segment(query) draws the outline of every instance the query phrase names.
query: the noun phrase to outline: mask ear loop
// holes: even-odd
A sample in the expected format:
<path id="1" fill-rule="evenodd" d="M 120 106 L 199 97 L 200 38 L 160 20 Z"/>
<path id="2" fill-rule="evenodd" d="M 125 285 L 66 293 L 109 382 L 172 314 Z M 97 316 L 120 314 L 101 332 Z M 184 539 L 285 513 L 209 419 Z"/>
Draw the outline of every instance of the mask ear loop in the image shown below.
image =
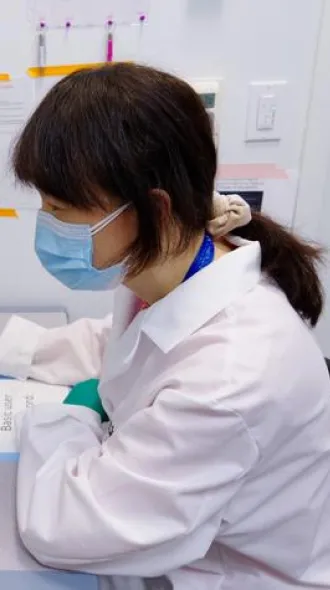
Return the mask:
<path id="1" fill-rule="evenodd" d="M 122 206 L 118 209 L 96 224 L 90 228 L 90 235 L 93 236 L 100 232 L 102 230 L 108 225 L 116 219 L 129 207 L 130 207 L 130 203 L 129 203 Z"/>

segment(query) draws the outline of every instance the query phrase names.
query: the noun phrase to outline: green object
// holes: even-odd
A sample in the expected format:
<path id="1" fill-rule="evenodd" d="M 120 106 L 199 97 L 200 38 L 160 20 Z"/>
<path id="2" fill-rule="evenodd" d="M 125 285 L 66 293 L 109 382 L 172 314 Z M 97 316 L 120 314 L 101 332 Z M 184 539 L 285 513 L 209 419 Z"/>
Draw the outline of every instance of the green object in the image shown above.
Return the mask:
<path id="1" fill-rule="evenodd" d="M 102 422 L 108 421 L 109 419 L 104 409 L 98 392 L 99 380 L 97 379 L 91 379 L 80 383 L 74 386 L 70 391 L 63 403 L 70 405 L 84 406 L 93 410 L 99 414 L 101 418 Z"/>

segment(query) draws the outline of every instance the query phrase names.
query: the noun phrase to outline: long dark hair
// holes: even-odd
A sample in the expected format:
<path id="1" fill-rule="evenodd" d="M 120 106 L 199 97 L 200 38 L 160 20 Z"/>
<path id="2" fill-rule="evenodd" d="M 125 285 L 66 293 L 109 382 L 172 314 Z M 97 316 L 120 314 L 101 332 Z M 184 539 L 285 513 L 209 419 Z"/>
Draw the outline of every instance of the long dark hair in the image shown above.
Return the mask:
<path id="1" fill-rule="evenodd" d="M 323 308 L 323 293 L 320 280 L 317 271 L 317 266 L 321 259 L 322 253 L 321 249 L 306 242 L 296 236 L 268 217 L 258 213 L 253 213 L 252 220 L 248 226 L 238 229 L 234 233 L 245 239 L 259 242 L 261 246 L 262 258 L 262 269 L 284 292 L 293 308 L 307 321 L 313 326 L 316 325 Z"/>
<path id="2" fill-rule="evenodd" d="M 110 199 L 115 197 L 124 203 L 129 201 L 135 208 L 139 226 L 138 238 L 130 250 L 131 271 L 139 272 L 143 267 L 158 258 L 161 252 L 161 238 L 165 223 L 152 189 L 163 189 L 171 198 L 171 214 L 180 227 L 181 241 L 178 247 L 184 249 L 195 234 L 205 229 L 212 213 L 212 199 L 217 160 L 209 118 L 199 97 L 188 84 L 169 74 L 148 67 L 131 64 L 117 64 L 77 72 L 59 82 L 48 94 L 37 108 L 20 136 L 13 155 L 13 165 L 16 176 L 21 182 L 35 187 L 43 193 L 82 209 L 89 209 L 104 204 L 104 194 Z M 256 213 L 251 223 L 236 233 L 248 239 L 260 241 L 262 252 L 262 268 L 286 294 L 290 303 L 304 319 L 315 325 L 322 310 L 322 291 L 315 267 L 320 251 L 298 239 L 274 222 Z"/>

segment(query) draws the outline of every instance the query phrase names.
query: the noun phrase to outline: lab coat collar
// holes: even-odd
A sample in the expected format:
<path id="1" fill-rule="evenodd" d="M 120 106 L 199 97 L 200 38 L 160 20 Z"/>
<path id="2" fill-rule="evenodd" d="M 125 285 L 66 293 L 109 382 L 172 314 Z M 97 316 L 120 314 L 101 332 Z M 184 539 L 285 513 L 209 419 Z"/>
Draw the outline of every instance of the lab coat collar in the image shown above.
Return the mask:
<path id="1" fill-rule="evenodd" d="M 252 242 L 232 237 L 230 241 L 238 248 L 213 263 L 196 274 L 146 311 L 140 328 L 164 353 L 168 353 L 190 335 L 196 331 L 229 305 L 236 299 L 253 288 L 260 281 L 261 269 L 261 251 L 259 242 Z"/>
<path id="2" fill-rule="evenodd" d="M 171 293 L 148 309 L 140 312 L 132 321 L 137 298 L 125 286 L 118 289 L 115 301 L 115 310 L 112 334 L 105 355 L 107 361 L 102 380 L 105 382 L 127 371 L 135 356 L 142 334 L 146 335 L 162 352 L 168 353 L 235 300 L 254 287 L 260 279 L 260 246 L 258 242 L 249 242 L 236 238 L 230 239 L 238 248 L 202 270 L 178 287 Z"/>

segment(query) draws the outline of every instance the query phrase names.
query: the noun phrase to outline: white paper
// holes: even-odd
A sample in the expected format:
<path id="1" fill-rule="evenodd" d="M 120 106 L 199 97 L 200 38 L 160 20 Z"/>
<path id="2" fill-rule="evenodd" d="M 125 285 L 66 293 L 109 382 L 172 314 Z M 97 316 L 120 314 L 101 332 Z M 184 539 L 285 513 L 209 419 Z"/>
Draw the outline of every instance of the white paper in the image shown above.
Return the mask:
<path id="1" fill-rule="evenodd" d="M 18 78 L 8 82 L 0 82 L 0 136 L 5 133 L 13 134 L 25 121 L 31 109 L 33 102 L 33 85 L 29 78 Z"/>
<path id="2" fill-rule="evenodd" d="M 240 179 L 234 178 L 230 179 L 222 179 L 216 180 L 216 188 L 218 192 L 236 192 L 239 194 L 240 192 L 259 191 L 263 191 L 265 186 L 265 182 L 263 179 L 253 178 L 238 178 Z"/>
<path id="3" fill-rule="evenodd" d="M 8 82 L 0 82 L 0 207 L 6 207 L 19 208 L 23 206 L 30 208 L 37 209 L 40 201 L 37 195 L 32 191 L 16 185 L 14 177 L 11 170 L 11 164 L 10 160 L 13 147 L 34 106 L 34 81 L 30 79 L 27 77 L 18 77 Z"/>
<path id="4" fill-rule="evenodd" d="M 32 406 L 42 403 L 51 403 L 62 402 L 68 393 L 69 389 L 65 387 L 46 385 L 32 381 L 28 381 L 24 383 L 12 380 L 0 380 L 0 453 L 8 453 L 17 452 L 15 432 L 15 417 L 18 413 L 27 409 Z"/>

